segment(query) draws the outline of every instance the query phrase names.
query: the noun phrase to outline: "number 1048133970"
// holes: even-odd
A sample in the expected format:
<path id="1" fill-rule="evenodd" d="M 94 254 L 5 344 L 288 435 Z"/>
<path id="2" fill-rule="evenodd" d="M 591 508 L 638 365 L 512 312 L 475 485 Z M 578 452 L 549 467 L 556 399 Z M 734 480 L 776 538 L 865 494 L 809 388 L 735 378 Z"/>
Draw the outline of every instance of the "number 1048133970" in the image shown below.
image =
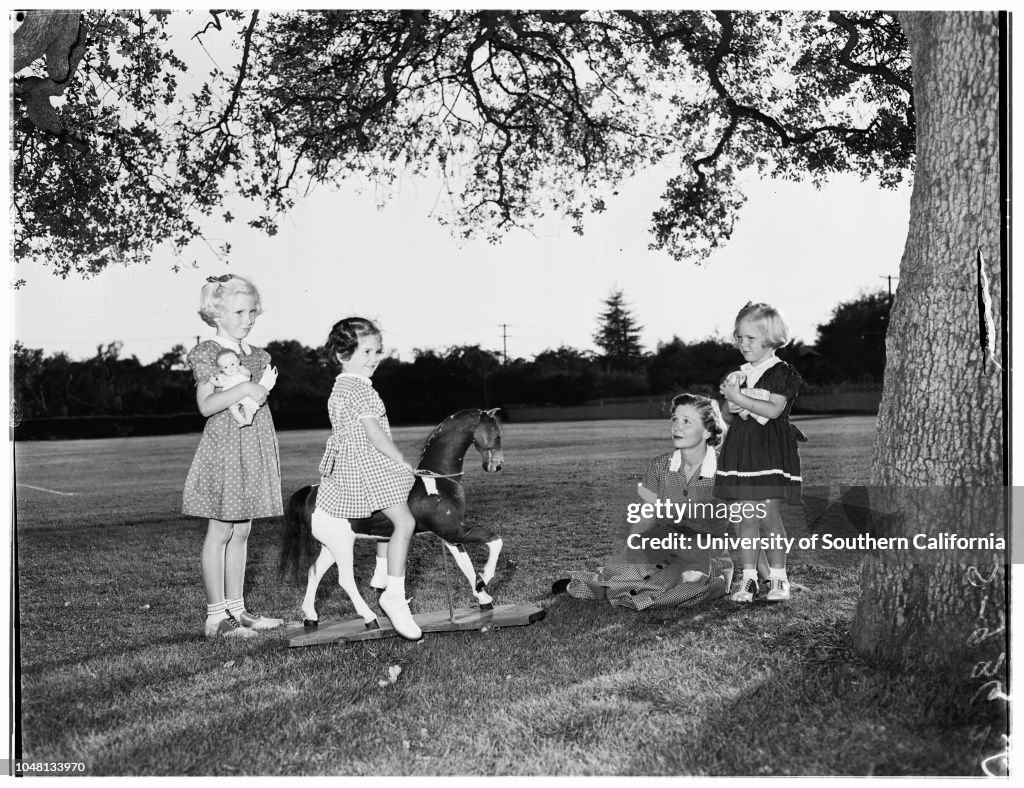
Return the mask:
<path id="1" fill-rule="evenodd" d="M 73 773 L 84 774 L 86 770 L 85 764 L 81 762 L 62 762 L 38 761 L 19 759 L 13 761 L 13 768 L 11 772 L 13 776 L 28 774 L 46 774 Z"/>

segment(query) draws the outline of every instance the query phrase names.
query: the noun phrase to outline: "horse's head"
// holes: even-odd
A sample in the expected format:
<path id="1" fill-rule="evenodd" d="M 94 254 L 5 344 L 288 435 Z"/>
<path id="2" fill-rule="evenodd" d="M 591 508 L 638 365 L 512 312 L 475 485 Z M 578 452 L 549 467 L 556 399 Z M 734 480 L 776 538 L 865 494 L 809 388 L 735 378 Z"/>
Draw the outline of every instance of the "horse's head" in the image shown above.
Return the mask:
<path id="1" fill-rule="evenodd" d="M 500 471 L 503 463 L 503 456 L 501 442 L 501 425 L 496 415 L 499 409 L 494 409 L 480 412 L 480 420 L 473 433 L 473 442 L 483 459 L 482 468 L 488 472 Z"/>

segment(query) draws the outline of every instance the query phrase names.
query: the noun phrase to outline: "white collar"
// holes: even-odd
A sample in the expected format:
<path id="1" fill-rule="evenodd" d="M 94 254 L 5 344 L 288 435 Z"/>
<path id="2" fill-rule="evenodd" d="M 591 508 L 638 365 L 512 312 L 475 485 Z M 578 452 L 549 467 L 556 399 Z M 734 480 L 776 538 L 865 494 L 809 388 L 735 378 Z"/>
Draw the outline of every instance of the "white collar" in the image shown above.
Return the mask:
<path id="1" fill-rule="evenodd" d="M 238 340 L 237 344 L 232 342 L 229 340 L 222 337 L 218 334 L 213 336 L 213 341 L 230 350 L 240 352 L 245 355 L 249 355 L 253 352 L 244 340 Z"/>
<path id="2" fill-rule="evenodd" d="M 717 469 L 717 455 L 713 448 L 707 447 L 705 456 L 702 462 L 699 474 L 701 478 L 715 478 Z M 682 466 L 682 456 L 681 449 L 676 449 L 673 453 L 669 466 L 669 470 L 673 472 L 678 472 Z"/>
<path id="3" fill-rule="evenodd" d="M 363 382 L 372 387 L 372 380 L 367 376 L 357 373 L 346 372 L 342 372 L 336 377 L 340 379 L 344 377 L 354 378 Z"/>
<path id="4" fill-rule="evenodd" d="M 753 388 L 768 369 L 782 362 L 782 359 L 778 358 L 773 350 L 768 356 L 756 363 L 746 363 L 740 366 L 740 371 L 744 373 L 746 380 L 745 386 L 748 388 Z"/>

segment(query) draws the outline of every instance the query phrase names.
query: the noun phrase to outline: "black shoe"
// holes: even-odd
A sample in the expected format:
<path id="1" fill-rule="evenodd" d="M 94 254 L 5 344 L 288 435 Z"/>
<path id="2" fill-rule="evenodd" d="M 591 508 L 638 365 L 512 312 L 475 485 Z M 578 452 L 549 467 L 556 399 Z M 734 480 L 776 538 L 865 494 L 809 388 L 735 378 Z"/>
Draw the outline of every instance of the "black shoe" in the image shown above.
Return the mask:
<path id="1" fill-rule="evenodd" d="M 565 593 L 567 592 L 567 588 L 570 582 L 570 578 L 562 578 L 554 582 L 551 589 L 551 593 L 555 595 Z"/>

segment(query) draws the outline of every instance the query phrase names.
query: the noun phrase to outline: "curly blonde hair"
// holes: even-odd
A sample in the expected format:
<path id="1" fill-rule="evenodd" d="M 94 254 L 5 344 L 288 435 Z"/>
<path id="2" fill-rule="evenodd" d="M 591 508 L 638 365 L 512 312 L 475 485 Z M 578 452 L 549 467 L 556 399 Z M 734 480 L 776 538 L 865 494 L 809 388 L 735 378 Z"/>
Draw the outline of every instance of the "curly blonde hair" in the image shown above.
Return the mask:
<path id="1" fill-rule="evenodd" d="M 779 311 L 774 307 L 766 303 L 747 302 L 737 315 L 734 326 L 734 340 L 738 346 L 739 325 L 742 321 L 751 321 L 760 327 L 764 335 L 766 344 L 776 349 L 780 348 L 788 344 L 791 338 L 789 327 Z"/>
<path id="2" fill-rule="evenodd" d="M 253 295 L 257 316 L 263 312 L 260 293 L 253 283 L 242 277 L 230 274 L 219 277 L 210 277 L 201 289 L 199 316 L 208 326 L 217 327 L 216 319 L 222 315 L 226 298 L 239 294 Z"/>

